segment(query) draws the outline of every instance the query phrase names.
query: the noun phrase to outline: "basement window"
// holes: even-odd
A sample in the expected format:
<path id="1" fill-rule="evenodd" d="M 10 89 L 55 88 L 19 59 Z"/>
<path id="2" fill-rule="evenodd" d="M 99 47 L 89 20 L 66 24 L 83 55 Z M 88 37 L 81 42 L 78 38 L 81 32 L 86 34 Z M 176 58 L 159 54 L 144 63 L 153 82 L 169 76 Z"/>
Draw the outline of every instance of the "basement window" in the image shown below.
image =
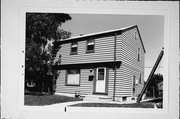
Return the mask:
<path id="1" fill-rule="evenodd" d="M 93 53 L 94 51 L 95 46 L 95 42 L 94 39 L 91 39 L 87 40 L 87 42 L 86 53 Z"/>
<path id="2" fill-rule="evenodd" d="M 72 42 L 71 45 L 71 53 L 69 54 L 73 55 L 77 54 L 77 49 L 78 47 L 77 42 Z"/>
<path id="3" fill-rule="evenodd" d="M 127 97 L 122 97 L 122 101 L 126 101 L 127 99 Z"/>
<path id="4" fill-rule="evenodd" d="M 66 83 L 66 85 L 79 86 L 80 84 L 80 70 L 78 69 L 69 69 L 71 70 L 67 70 Z"/>

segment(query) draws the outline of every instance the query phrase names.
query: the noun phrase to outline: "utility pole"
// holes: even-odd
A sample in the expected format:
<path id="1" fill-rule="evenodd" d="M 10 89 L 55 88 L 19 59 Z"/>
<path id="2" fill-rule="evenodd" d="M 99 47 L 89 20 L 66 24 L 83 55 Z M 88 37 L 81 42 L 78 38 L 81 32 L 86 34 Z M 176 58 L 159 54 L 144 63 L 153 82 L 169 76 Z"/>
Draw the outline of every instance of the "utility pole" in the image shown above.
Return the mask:
<path id="1" fill-rule="evenodd" d="M 163 56 L 164 52 L 164 48 L 162 48 L 162 49 L 158 57 L 158 58 L 155 63 L 152 70 L 151 71 L 151 72 L 146 82 L 146 83 L 138 97 L 137 102 L 138 104 L 141 100 L 143 95 L 148 87 L 149 87 L 150 81 L 151 80 L 153 75 L 154 75 L 154 73 L 156 70 Z"/>

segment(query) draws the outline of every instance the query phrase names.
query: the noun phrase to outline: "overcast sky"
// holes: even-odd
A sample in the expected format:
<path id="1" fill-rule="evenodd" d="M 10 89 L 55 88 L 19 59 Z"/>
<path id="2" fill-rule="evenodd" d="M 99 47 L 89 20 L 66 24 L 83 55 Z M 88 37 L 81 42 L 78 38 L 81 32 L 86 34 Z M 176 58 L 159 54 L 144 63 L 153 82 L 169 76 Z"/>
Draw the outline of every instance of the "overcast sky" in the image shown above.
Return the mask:
<path id="1" fill-rule="evenodd" d="M 163 16 L 141 15 L 111 15 L 93 14 L 70 14 L 70 15 L 73 19 L 67 22 L 62 25 L 63 29 L 67 30 L 71 32 L 72 32 L 72 36 L 77 36 L 81 34 L 86 34 L 98 32 L 115 29 L 121 28 L 134 25 L 138 25 L 139 30 L 145 47 L 146 52 L 145 57 L 145 67 L 152 67 L 154 64 L 163 46 L 164 38 L 164 20 Z"/>

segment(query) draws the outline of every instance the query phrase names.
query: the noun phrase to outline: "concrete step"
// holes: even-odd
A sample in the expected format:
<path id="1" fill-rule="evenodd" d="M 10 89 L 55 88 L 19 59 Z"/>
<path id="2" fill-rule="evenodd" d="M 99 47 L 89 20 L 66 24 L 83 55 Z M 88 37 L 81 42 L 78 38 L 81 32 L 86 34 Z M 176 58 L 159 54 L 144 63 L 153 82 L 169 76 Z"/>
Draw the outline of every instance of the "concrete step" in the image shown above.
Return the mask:
<path id="1" fill-rule="evenodd" d="M 86 101 L 100 101 L 105 102 L 112 101 L 112 97 L 101 95 L 84 95 L 80 97 L 83 97 L 83 100 Z"/>

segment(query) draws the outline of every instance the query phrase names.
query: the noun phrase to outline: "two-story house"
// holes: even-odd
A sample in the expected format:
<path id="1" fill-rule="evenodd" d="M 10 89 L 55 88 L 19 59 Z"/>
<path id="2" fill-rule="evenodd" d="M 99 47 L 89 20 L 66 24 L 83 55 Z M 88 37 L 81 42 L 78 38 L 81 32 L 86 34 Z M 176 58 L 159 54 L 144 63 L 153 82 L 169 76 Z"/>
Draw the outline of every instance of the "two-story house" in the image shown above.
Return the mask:
<path id="1" fill-rule="evenodd" d="M 59 76 L 56 82 L 56 93 L 68 93 L 73 94 L 77 91 L 79 91 L 81 95 L 106 95 L 113 98 L 113 100 L 120 100 L 128 98 L 132 98 L 137 97 L 144 85 L 144 61 L 145 49 L 138 29 L 137 25 L 134 26 L 106 31 L 73 37 L 55 43 L 61 46 L 60 50 L 58 52 L 55 60 L 59 60 L 61 57 L 61 61 L 59 65 L 55 65 L 54 68 L 59 71 Z"/>

